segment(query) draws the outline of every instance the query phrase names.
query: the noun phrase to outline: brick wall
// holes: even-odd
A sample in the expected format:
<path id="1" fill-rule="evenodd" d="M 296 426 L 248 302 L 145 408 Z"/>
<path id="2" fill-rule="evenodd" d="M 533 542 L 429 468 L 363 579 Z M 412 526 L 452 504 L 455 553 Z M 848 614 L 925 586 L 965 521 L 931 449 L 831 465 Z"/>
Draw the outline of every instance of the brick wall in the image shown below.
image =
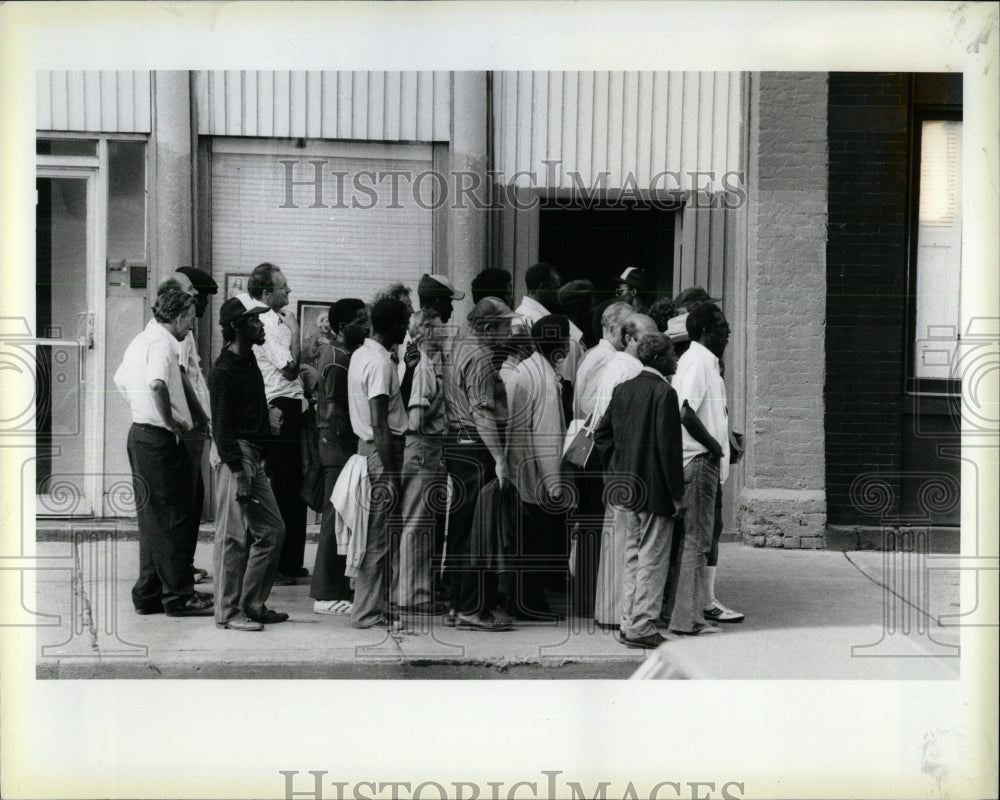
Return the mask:
<path id="1" fill-rule="evenodd" d="M 898 498 L 902 447 L 901 416 L 906 299 L 906 237 L 909 76 L 900 74 L 831 73 L 829 77 L 829 231 L 826 253 L 826 471 L 828 514 L 830 524 L 879 524 L 880 518 L 865 514 L 850 496 L 850 487 L 857 476 L 876 471 L 890 484 L 893 498 Z"/>
<path id="2" fill-rule="evenodd" d="M 738 508 L 739 525 L 745 540 L 758 545 L 797 547 L 822 547 L 825 528 L 823 386 L 825 363 L 824 331 L 826 280 L 827 173 L 827 75 L 823 73 L 785 73 L 759 73 L 752 78 L 748 164 L 751 188 L 748 222 L 746 341 L 746 415 L 748 454 Z"/>

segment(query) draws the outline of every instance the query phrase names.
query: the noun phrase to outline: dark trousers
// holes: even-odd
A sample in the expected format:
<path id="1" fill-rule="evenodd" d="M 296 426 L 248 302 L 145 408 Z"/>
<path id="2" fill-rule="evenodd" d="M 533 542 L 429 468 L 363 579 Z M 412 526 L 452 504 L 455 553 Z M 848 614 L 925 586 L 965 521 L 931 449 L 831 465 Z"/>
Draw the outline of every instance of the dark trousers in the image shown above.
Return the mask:
<path id="1" fill-rule="evenodd" d="M 301 495 L 303 480 L 301 441 L 303 420 L 301 401 L 295 398 L 279 397 L 270 401 L 269 405 L 281 411 L 282 420 L 279 432 L 268 455 L 267 465 L 273 493 L 285 526 L 285 536 L 279 563 L 279 572 L 285 575 L 292 575 L 303 566 L 305 542 L 306 505 Z"/>
<path id="2" fill-rule="evenodd" d="M 495 571 L 478 566 L 472 558 L 472 527 L 477 502 L 483 485 L 495 477 L 494 460 L 488 449 L 481 441 L 469 443 L 451 442 L 445 446 L 444 456 L 445 466 L 453 482 L 454 497 L 449 511 L 445 574 L 449 589 L 450 606 L 465 615 L 492 611 L 497 601 L 497 576 Z"/>
<path id="3" fill-rule="evenodd" d="M 604 481 L 602 468 L 588 466 L 587 470 L 573 470 L 574 481 L 579 491 L 579 504 L 573 513 L 569 524 L 573 528 L 569 531 L 571 540 L 575 539 L 576 545 L 571 586 L 571 609 L 573 614 L 588 619 L 593 618 L 605 508 L 603 500 Z"/>
<path id="4" fill-rule="evenodd" d="M 720 482 L 716 493 L 715 506 L 715 514 L 711 547 L 708 554 L 706 566 L 718 566 L 719 544 L 723 527 L 722 504 L 722 491 Z"/>
<path id="5" fill-rule="evenodd" d="M 513 613 L 549 612 L 549 605 L 544 592 L 545 587 L 564 586 L 568 568 L 568 557 L 564 515 L 550 512 L 538 505 L 522 502 L 520 508 L 520 522 L 516 538 L 516 549 L 509 559 L 513 573 L 507 602 L 508 610 Z"/>
<path id="6" fill-rule="evenodd" d="M 182 440 L 189 459 L 192 487 L 192 506 L 190 520 L 189 534 L 183 544 L 183 550 L 184 556 L 193 570 L 195 555 L 198 539 L 205 493 L 202 471 L 202 460 L 206 439 L 204 434 L 189 432 Z"/>
<path id="7" fill-rule="evenodd" d="M 343 469 L 342 459 L 334 446 L 320 438 L 319 445 L 320 459 L 323 471 L 325 504 L 323 508 L 318 547 L 309 596 L 317 600 L 351 600 L 352 594 L 346 574 L 346 555 L 338 554 L 335 527 L 336 512 L 330 500 L 334 486 Z"/>
<path id="8" fill-rule="evenodd" d="M 153 425 L 133 424 L 128 433 L 127 452 L 132 472 L 139 533 L 139 576 L 132 590 L 133 605 L 137 610 L 154 611 L 182 606 L 194 594 L 193 577 L 185 545 L 190 535 L 190 519 L 192 515 L 190 465 L 187 451 L 171 432 Z"/>

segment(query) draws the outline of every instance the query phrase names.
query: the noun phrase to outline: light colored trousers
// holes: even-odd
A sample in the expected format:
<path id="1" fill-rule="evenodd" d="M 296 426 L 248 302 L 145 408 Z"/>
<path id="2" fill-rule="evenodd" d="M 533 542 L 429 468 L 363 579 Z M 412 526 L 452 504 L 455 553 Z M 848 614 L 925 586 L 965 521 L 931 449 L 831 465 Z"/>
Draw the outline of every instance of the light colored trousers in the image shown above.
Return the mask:
<path id="1" fill-rule="evenodd" d="M 398 506 L 398 498 L 390 498 L 384 487 L 384 469 L 373 442 L 360 441 L 357 453 L 367 458 L 369 479 L 374 497 L 369 496 L 370 506 L 365 550 L 355 577 L 355 591 L 351 619 L 352 627 L 367 628 L 381 624 L 386 619 L 388 599 L 387 589 L 391 584 L 391 565 L 396 556 L 391 551 L 389 527 L 399 520 L 394 508 Z M 403 449 L 403 437 L 394 437 L 393 446 L 396 450 L 396 459 L 399 464 Z"/>
<path id="2" fill-rule="evenodd" d="M 623 599 L 620 629 L 622 634 L 630 639 L 656 634 L 656 622 L 661 614 L 665 584 L 667 579 L 674 524 L 674 518 L 642 511 L 638 512 L 622 511 L 629 518 L 626 530 L 624 554 Z"/>
<path id="3" fill-rule="evenodd" d="M 215 596 L 215 618 L 217 623 L 223 623 L 242 614 L 254 618 L 262 613 L 276 575 L 285 533 L 285 527 L 261 459 L 262 450 L 250 442 L 239 440 L 243 456 L 243 470 L 250 483 L 253 501 L 240 505 L 236 500 L 237 482 L 228 466 L 224 462 L 214 466 L 216 485 L 216 533 L 214 547 Z"/>
<path id="4" fill-rule="evenodd" d="M 676 597 L 671 615 L 670 629 L 674 631 L 693 632 L 699 624 L 705 624 L 706 620 L 703 613 L 705 590 L 703 574 L 712 545 L 715 522 L 715 506 L 716 494 L 719 488 L 719 464 L 710 462 L 706 454 L 697 456 L 684 468 L 685 482 L 685 502 L 687 509 L 684 524 L 685 533 L 677 583 Z"/>
<path id="5" fill-rule="evenodd" d="M 595 597 L 594 619 L 602 625 L 619 625 L 622 617 L 624 590 L 624 578 L 625 548 L 629 525 L 636 525 L 635 513 L 609 503 L 606 508 L 601 540 L 601 546 Z"/>
<path id="6" fill-rule="evenodd" d="M 406 608 L 431 600 L 431 570 L 435 531 L 435 497 L 444 502 L 446 474 L 442 464 L 443 444 L 432 439 L 407 433 L 402 468 L 401 532 L 398 558 L 393 570 L 392 597 L 399 607 Z"/>

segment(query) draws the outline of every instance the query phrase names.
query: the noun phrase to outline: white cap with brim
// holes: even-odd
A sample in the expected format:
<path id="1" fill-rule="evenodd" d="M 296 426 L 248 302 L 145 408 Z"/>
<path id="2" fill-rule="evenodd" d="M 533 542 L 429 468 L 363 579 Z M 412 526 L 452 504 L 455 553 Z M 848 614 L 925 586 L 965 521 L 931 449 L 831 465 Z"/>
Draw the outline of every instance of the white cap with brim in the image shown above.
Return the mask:
<path id="1" fill-rule="evenodd" d="M 665 332 L 670 339 L 674 342 L 684 342 L 689 340 L 689 336 L 686 327 L 686 320 L 689 314 L 685 313 L 672 318 L 668 321 L 667 328 Z"/>

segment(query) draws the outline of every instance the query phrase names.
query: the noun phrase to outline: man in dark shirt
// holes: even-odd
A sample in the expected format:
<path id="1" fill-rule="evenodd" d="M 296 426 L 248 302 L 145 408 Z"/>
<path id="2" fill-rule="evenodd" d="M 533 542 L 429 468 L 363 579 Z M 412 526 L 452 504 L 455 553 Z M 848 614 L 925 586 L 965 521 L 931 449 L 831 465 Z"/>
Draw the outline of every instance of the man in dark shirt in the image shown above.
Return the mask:
<path id="1" fill-rule="evenodd" d="M 625 548 L 624 601 L 620 627 L 622 644 L 639 648 L 654 648 L 667 640 L 655 630 L 661 612 L 675 519 L 681 519 L 685 512 L 680 413 L 676 394 L 666 377 L 674 373 L 676 364 L 670 340 L 665 334 L 647 334 L 640 340 L 637 356 L 644 366 L 639 375 L 615 388 L 607 411 L 595 432 L 595 441 L 609 474 L 609 490 L 623 499 L 620 504 L 628 518 Z"/>
<path id="2" fill-rule="evenodd" d="M 264 447 L 271 437 L 264 383 L 251 347 L 265 343 L 264 326 L 259 316 L 269 308 L 244 293 L 225 301 L 219 311 L 225 345 L 209 377 L 215 452 L 212 459 L 216 485 L 216 535 L 214 553 L 216 623 L 218 627 L 244 631 L 262 630 L 263 624 L 286 621 L 289 615 L 268 609 L 265 604 L 277 572 L 285 528 L 263 465 Z"/>
<path id="3" fill-rule="evenodd" d="M 351 427 L 348 405 L 347 377 L 352 349 L 345 341 L 345 327 L 353 325 L 367 326 L 367 314 L 362 299 L 346 298 L 332 303 L 329 313 L 332 343 L 321 345 L 317 365 L 320 375 L 317 391 L 317 424 L 319 435 L 319 453 L 324 479 L 324 504 L 317 552 L 310 593 L 315 614 L 350 615 L 352 594 L 345 571 L 347 563 L 346 556 L 338 553 L 335 525 L 336 515 L 331 499 L 334 486 L 349 458 L 357 452 L 358 439 Z"/>

